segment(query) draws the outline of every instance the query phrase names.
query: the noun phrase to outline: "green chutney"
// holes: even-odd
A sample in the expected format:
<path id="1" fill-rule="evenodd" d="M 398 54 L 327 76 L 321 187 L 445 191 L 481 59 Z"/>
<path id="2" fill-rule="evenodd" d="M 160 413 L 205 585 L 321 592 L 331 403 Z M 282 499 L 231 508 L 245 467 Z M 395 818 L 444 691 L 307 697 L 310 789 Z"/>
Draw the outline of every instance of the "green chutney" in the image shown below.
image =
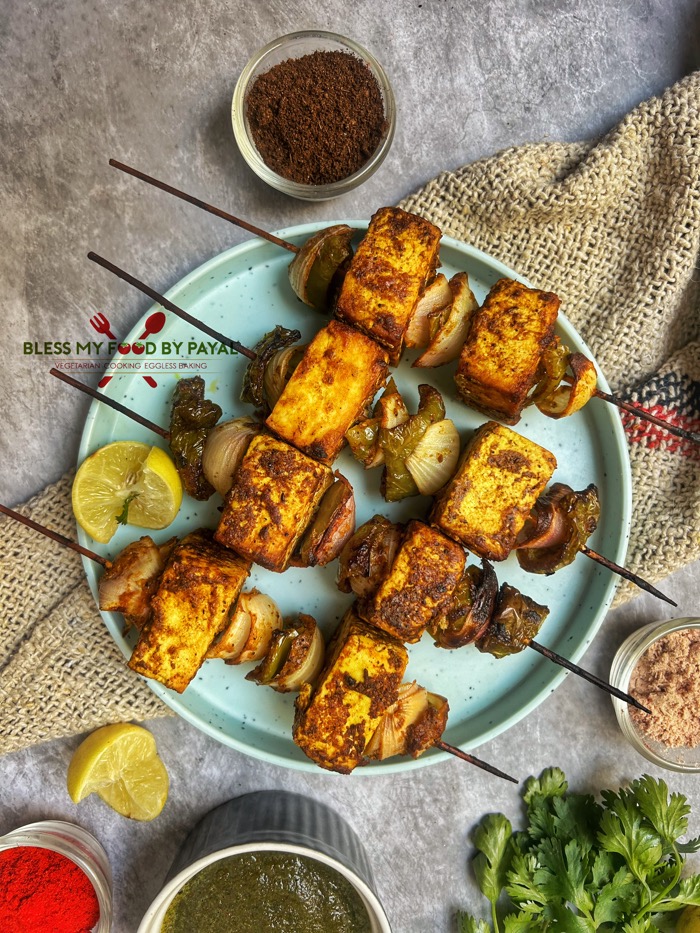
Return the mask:
<path id="1" fill-rule="evenodd" d="M 161 928 L 162 933 L 273 933 L 371 933 L 372 927 L 367 911 L 358 892 L 346 878 L 330 867 L 314 859 L 289 853 L 264 851 L 227 857 L 210 864 L 185 884 L 169 906 Z"/>

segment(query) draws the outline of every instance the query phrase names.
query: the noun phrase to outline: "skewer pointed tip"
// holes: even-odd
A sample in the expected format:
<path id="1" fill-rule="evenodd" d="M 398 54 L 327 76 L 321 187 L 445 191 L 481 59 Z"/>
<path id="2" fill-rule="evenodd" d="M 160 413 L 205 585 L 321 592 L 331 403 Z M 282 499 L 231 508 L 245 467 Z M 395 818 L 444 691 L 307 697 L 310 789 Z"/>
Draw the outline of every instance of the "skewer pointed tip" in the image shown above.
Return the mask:
<path id="1" fill-rule="evenodd" d="M 583 545 L 580 549 L 583 554 L 598 563 L 628 580 L 647 592 L 677 608 L 677 603 L 645 580 L 643 578 L 610 560 L 587 546 Z"/>
<path id="2" fill-rule="evenodd" d="M 507 781 L 517 784 L 519 783 L 517 779 L 500 770 L 478 758 L 463 751 L 457 747 L 438 739 L 438 741 L 434 743 L 434 747 L 446 752 Z"/>

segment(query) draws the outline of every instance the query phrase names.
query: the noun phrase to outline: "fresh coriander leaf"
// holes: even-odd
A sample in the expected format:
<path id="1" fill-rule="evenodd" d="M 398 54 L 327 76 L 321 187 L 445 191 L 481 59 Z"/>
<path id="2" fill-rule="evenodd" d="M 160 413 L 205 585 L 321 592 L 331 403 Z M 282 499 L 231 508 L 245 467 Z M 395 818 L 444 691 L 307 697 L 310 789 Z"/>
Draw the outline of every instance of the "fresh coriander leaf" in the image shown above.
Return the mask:
<path id="1" fill-rule="evenodd" d="M 548 798 L 558 796 L 564 796 L 568 788 L 568 783 L 564 774 L 559 768 L 551 768 L 543 771 L 538 779 L 531 777 L 525 783 L 523 795 L 524 802 L 529 806 L 533 798 L 537 796 Z"/>
<path id="2" fill-rule="evenodd" d="M 591 913 L 593 906 L 592 898 L 585 886 L 587 871 L 580 846 L 572 839 L 563 849 L 559 839 L 544 840 L 538 851 L 540 866 L 534 873 L 533 878 L 534 883 L 548 899 L 550 903 L 559 900 L 564 903 L 570 902 L 577 908 L 586 913 Z"/>
<path id="3" fill-rule="evenodd" d="M 127 496 L 122 505 L 122 510 L 116 517 L 116 521 L 120 524 L 124 525 L 128 523 L 128 513 L 130 504 L 140 494 L 137 492 L 133 492 Z"/>
<path id="4" fill-rule="evenodd" d="M 555 816 L 553 823 L 554 834 L 565 843 L 570 840 L 576 840 L 587 854 L 597 842 L 596 834 L 603 810 L 590 795 L 569 794 L 564 797 L 557 797 L 552 799 L 551 803 Z"/>
<path id="5" fill-rule="evenodd" d="M 629 802 L 623 798 L 617 798 L 612 802 L 614 809 L 603 812 L 601 820 L 601 829 L 598 836 L 601 845 L 609 851 L 621 855 L 638 878 L 645 879 L 651 869 L 659 863 L 663 856 L 663 847 L 657 834 L 644 826 L 638 813 L 630 811 Z"/>
<path id="6" fill-rule="evenodd" d="M 684 843 L 677 843 L 676 847 L 679 852 L 684 853 L 692 853 L 700 851 L 700 837 L 693 838 Z"/>
<path id="7" fill-rule="evenodd" d="M 615 874 L 610 882 L 599 888 L 593 913 L 593 917 L 597 926 L 607 923 L 617 924 L 627 916 L 636 912 L 639 908 L 641 894 L 643 890 L 640 884 L 626 867 L 622 867 Z"/>
<path id="8" fill-rule="evenodd" d="M 633 781 L 630 789 L 636 800 L 640 809 L 662 839 L 671 845 L 687 831 L 688 821 L 687 817 L 691 810 L 686 797 L 679 793 L 672 794 L 669 801 L 668 787 L 665 782 L 645 774 L 640 779 Z"/>
<path id="9" fill-rule="evenodd" d="M 515 855 L 512 860 L 511 869 L 507 874 L 506 891 L 518 908 L 522 909 L 531 902 L 544 907 L 547 903 L 547 897 L 534 882 L 534 875 L 538 867 L 536 858 L 531 855 Z"/>
<path id="10" fill-rule="evenodd" d="M 602 888 L 607 882 L 611 880 L 615 870 L 615 859 L 613 853 L 601 849 L 596 854 L 591 869 L 591 887 L 596 890 Z"/>
<path id="11" fill-rule="evenodd" d="M 700 906 L 700 875 L 697 874 L 680 880 L 679 888 L 673 897 L 665 900 L 655 906 L 655 910 L 661 912 L 674 911 L 686 906 Z"/>
<path id="12" fill-rule="evenodd" d="M 511 822 L 502 814 L 488 814 L 475 830 L 473 840 L 478 852 L 471 863 L 480 889 L 493 905 L 497 902 L 505 885 L 507 872 L 512 858 L 512 853 L 509 843 L 512 833 Z"/>
<path id="13" fill-rule="evenodd" d="M 659 928 L 655 925 L 650 917 L 646 916 L 641 918 L 633 917 L 621 927 L 621 933 L 658 933 Z"/>
<path id="14" fill-rule="evenodd" d="M 507 915 L 504 919 L 504 925 L 505 933 L 543 933 L 544 930 L 548 929 L 548 925 L 543 925 L 542 920 L 534 920 L 529 914 L 523 913 Z"/>
<path id="15" fill-rule="evenodd" d="M 531 848 L 533 843 L 537 843 L 554 835 L 556 818 L 550 807 L 550 799 L 535 795 L 531 800 L 528 807 L 528 813 L 529 823 L 526 835 L 529 840 L 527 848 Z"/>
<path id="16" fill-rule="evenodd" d="M 483 920 L 474 918 L 473 916 L 466 914 L 460 914 L 458 917 L 458 933 L 493 933 L 491 926 Z"/>
<path id="17" fill-rule="evenodd" d="M 596 929 L 596 925 L 592 919 L 583 916 L 575 913 L 563 905 L 552 905 L 553 927 L 557 932 L 566 933 L 595 933 Z"/>

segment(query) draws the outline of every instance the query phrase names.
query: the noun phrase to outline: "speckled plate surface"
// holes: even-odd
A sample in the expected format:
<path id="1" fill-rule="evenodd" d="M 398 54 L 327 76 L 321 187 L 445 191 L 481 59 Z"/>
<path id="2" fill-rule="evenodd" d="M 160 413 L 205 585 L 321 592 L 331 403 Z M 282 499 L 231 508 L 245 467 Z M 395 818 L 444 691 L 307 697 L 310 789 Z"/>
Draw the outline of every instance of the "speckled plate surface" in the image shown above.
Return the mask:
<path id="1" fill-rule="evenodd" d="M 444 741 L 471 750 L 515 724 L 556 688 L 566 674 L 532 650 L 498 661 L 470 646 L 458 651 L 439 650 L 428 636 L 411 648 L 407 677 L 449 698 L 450 714 Z M 286 279 L 289 253 L 257 238 L 223 253 L 192 272 L 166 294 L 169 299 L 223 333 L 251 346 L 277 323 L 300 330 L 306 341 L 324 324 L 324 318 L 297 301 Z M 529 408 L 516 430 L 554 452 L 559 465 L 553 479 L 580 489 L 594 481 L 600 492 L 603 516 L 589 544 L 612 560 L 624 563 L 630 519 L 631 485 L 626 444 L 617 410 L 596 398 L 575 416 L 556 422 Z M 247 682 L 243 676 L 253 665 L 229 666 L 220 661 L 207 661 L 182 696 L 150 681 L 151 688 L 182 717 L 218 740 L 251 755 L 296 769 L 318 770 L 291 741 L 293 698 Z M 168 313 L 166 326 L 137 361 L 142 369 L 116 374 L 103 391 L 167 428 L 175 378 L 199 374 L 206 380 L 207 394 L 222 406 L 225 419 L 250 412 L 238 399 L 246 360 L 223 353 L 207 336 Z M 510 582 L 551 610 L 537 640 L 574 661 L 580 658 L 601 624 L 614 593 L 617 577 L 580 554 L 573 564 L 550 577 L 524 574 L 513 557 L 495 566 L 499 582 Z M 303 611 L 314 616 L 329 633 L 351 601 L 334 586 L 336 563 L 325 568 L 291 569 L 281 576 L 255 567 L 248 583 L 273 596 L 284 614 Z M 334 465 L 348 477 L 356 492 L 358 525 L 378 512 L 395 521 L 425 516 L 430 500 L 419 497 L 388 505 L 378 493 L 380 470 L 363 471 L 346 450 Z M 444 394 L 448 416 L 455 421 L 463 441 L 486 419 L 457 401 L 453 382 L 454 364 L 434 370 L 412 370 L 408 355 L 393 374 L 412 411 L 416 408 L 419 382 L 430 382 Z M 479 302 L 499 277 L 522 278 L 485 254 L 445 236 L 441 249 L 442 272 L 466 271 Z M 90 408 L 80 447 L 80 460 L 109 441 L 130 439 L 163 445 L 155 435 L 97 401 Z M 201 526 L 216 526 L 221 499 L 216 495 L 203 504 L 185 497 L 178 519 L 168 528 L 153 535 L 158 542 Z M 355 770 L 358 775 L 384 774 L 419 767 L 446 757 L 444 752 L 430 751 L 417 760 L 392 759 Z M 120 615 L 103 613 L 105 624 L 127 658 L 134 641 L 122 635 L 123 621 Z M 94 548 L 112 558 L 141 531 L 129 525 L 119 530 L 109 545 Z M 562 314 L 557 329 L 568 347 L 592 355 Z M 280 235 L 299 244 L 325 224 L 311 224 L 280 231 Z M 100 568 L 86 559 L 86 575 L 95 594 Z M 125 341 L 136 341 L 144 329 L 146 314 Z M 80 531 L 81 542 L 93 548 L 93 541 Z M 144 380 L 147 374 L 158 384 L 153 388 Z M 349 222 L 361 232 L 367 223 Z M 117 355 L 115 362 L 136 359 Z"/>

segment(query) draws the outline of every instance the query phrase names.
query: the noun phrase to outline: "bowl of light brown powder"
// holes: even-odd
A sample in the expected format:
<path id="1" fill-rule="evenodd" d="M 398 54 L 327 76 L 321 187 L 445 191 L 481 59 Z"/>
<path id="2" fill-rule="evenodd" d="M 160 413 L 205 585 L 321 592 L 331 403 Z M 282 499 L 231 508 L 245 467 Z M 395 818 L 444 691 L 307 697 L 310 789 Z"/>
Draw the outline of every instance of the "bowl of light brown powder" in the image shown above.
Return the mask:
<path id="1" fill-rule="evenodd" d="M 394 97 L 388 77 L 373 55 L 353 40 L 325 31 L 302 31 L 284 36 L 268 44 L 249 60 L 238 79 L 232 102 L 232 126 L 241 154 L 255 173 L 271 186 L 291 196 L 308 200 L 329 200 L 355 188 L 372 175 L 385 159 L 393 140 L 396 114 Z"/>
<path id="2" fill-rule="evenodd" d="M 658 766 L 687 773 L 700 772 L 700 618 L 683 618 L 648 625 L 634 633 L 622 644 L 614 659 L 609 681 L 621 690 L 628 692 L 651 711 L 647 714 L 616 699 L 612 700 L 622 732 L 640 753 Z"/>

